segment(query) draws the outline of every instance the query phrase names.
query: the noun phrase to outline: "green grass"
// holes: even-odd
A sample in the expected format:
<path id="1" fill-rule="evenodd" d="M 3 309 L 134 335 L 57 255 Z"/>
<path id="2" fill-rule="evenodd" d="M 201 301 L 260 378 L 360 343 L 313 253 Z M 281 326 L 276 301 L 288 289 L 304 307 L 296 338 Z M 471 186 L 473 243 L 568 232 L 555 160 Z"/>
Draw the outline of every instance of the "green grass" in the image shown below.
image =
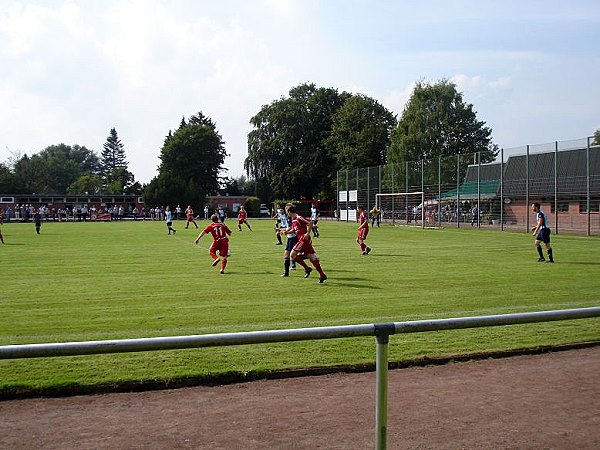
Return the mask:
<path id="1" fill-rule="evenodd" d="M 176 221 L 177 235 L 169 236 L 162 222 L 92 223 L 44 223 L 41 235 L 36 235 L 33 224 L 4 224 L 3 231 L 7 244 L 1 247 L 0 345 L 181 335 L 397 321 L 599 306 L 600 238 L 562 235 L 552 237 L 557 264 L 538 264 L 531 234 L 470 229 L 428 230 L 387 226 L 371 230 L 368 241 L 374 252 L 362 258 L 355 242 L 356 224 L 321 222 L 322 238 L 313 240 L 329 279 L 319 286 L 316 274 L 304 280 L 301 269 L 288 278 L 281 278 L 283 247 L 276 246 L 271 221 L 251 220 L 254 232 L 234 230 L 230 245 L 232 253 L 226 275 L 219 275 L 207 253 L 211 236 L 205 236 L 198 247 L 192 244 L 197 232 Z M 375 337 L 126 354 L 13 360 L 0 360 L 0 392 L 33 392 L 56 387 L 156 381 L 165 382 L 186 378 L 208 378 L 229 373 L 261 373 L 282 369 L 373 363 L 375 355 Z M 391 361 L 600 340 L 600 323 L 595 319 L 528 325 L 393 336 L 390 341 Z"/>

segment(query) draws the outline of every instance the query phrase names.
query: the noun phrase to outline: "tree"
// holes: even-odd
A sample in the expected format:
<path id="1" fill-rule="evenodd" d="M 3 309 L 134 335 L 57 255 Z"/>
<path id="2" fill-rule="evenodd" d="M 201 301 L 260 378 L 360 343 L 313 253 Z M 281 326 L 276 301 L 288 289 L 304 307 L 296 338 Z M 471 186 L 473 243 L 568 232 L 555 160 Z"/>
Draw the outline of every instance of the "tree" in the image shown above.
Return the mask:
<path id="1" fill-rule="evenodd" d="M 82 175 L 70 185 L 67 189 L 66 194 L 80 194 L 87 193 L 92 194 L 101 192 L 102 186 L 102 180 L 99 175 L 91 174 L 87 173 L 87 174 Z"/>
<path id="2" fill-rule="evenodd" d="M 473 105 L 465 103 L 462 94 L 458 92 L 454 83 L 444 80 L 432 85 L 418 82 L 392 136 L 391 144 L 387 156 L 389 162 L 396 163 L 447 156 L 469 153 L 481 152 L 481 162 L 492 162 L 498 154 L 491 145 L 491 130 L 485 126 L 485 122 L 477 120 Z"/>
<path id="3" fill-rule="evenodd" d="M 395 116 L 377 101 L 364 95 L 352 95 L 333 116 L 332 134 L 327 138 L 327 143 L 337 162 L 337 170 L 380 165 L 386 163 L 386 152 L 390 144 L 391 134 L 397 122 Z"/>
<path id="4" fill-rule="evenodd" d="M 0 192 L 7 193 L 16 193 L 17 191 L 15 182 L 15 178 L 10 168 L 7 164 L 0 163 Z"/>
<path id="5" fill-rule="evenodd" d="M 110 177 L 115 169 L 120 168 L 127 169 L 127 163 L 123 144 L 119 139 L 116 129 L 112 127 L 105 143 L 104 143 L 100 161 L 100 172 L 106 185 L 115 180 Z"/>
<path id="6" fill-rule="evenodd" d="M 346 93 L 339 94 L 337 90 L 330 88 L 318 88 L 313 84 L 303 84 L 291 89 L 288 98 L 282 98 L 262 107 L 260 111 L 250 121 L 254 129 L 248 134 L 248 156 L 244 163 L 247 174 L 256 181 L 256 189 L 260 198 L 267 202 L 276 197 L 283 198 L 312 198 L 326 192 L 331 196 L 331 181 L 335 175 L 336 161 L 324 142 L 331 133 L 333 116 L 350 95 Z"/>
<path id="7" fill-rule="evenodd" d="M 94 152 L 78 145 L 70 146 L 63 144 L 50 146 L 31 157 L 25 155 L 14 164 L 15 183 L 18 188 L 18 193 L 29 193 L 62 194 L 66 192 L 68 187 L 83 174 L 90 173 L 96 173 L 98 165 L 98 159 Z"/>
<path id="8" fill-rule="evenodd" d="M 144 190 L 144 200 L 151 205 L 162 205 L 174 203 L 189 204 L 197 208 L 204 203 L 204 197 L 208 194 L 216 193 L 220 186 L 220 173 L 224 170 L 223 163 L 227 156 L 221 136 L 217 131 L 214 122 L 200 112 L 194 116 L 185 124 L 184 118 L 179 128 L 165 140 L 160 156 L 161 162 L 158 176 L 154 178 Z"/>
<path id="9" fill-rule="evenodd" d="M 600 145 L 600 129 L 597 129 L 594 133 L 594 138 L 593 145 Z"/>

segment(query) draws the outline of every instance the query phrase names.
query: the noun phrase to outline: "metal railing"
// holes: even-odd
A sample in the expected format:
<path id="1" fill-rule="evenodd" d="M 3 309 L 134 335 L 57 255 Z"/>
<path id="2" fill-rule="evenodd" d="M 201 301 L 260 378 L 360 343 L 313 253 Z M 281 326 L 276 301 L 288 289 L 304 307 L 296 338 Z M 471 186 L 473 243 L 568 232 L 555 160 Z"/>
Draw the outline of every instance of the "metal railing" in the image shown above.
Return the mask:
<path id="1" fill-rule="evenodd" d="M 600 317 L 600 307 L 496 315 L 370 324 L 246 332 L 182 336 L 76 342 L 11 345 L 0 346 L 0 359 L 7 359 L 68 356 L 193 348 L 298 341 L 372 336 L 376 336 L 376 449 L 383 449 L 387 448 L 387 402 L 388 380 L 388 352 L 389 336 L 394 334 L 423 332 L 497 326 Z"/>

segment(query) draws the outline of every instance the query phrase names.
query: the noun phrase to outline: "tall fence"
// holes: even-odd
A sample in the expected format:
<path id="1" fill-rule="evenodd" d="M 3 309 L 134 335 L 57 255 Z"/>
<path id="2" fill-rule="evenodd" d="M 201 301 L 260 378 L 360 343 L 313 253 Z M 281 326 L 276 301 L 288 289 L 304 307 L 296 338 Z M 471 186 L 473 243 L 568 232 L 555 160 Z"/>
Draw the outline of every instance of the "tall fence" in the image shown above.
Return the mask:
<path id="1" fill-rule="evenodd" d="M 371 167 L 342 170 L 337 173 L 337 216 L 340 220 L 355 221 L 355 208 L 360 205 L 369 211 L 378 206 L 381 210 L 381 218 L 384 222 L 425 226 L 471 226 L 497 228 L 528 229 L 536 219 L 529 209 L 532 202 L 539 202 L 554 233 L 564 231 L 600 235 L 600 148 L 591 137 L 574 140 L 504 149 L 500 149 L 496 162 L 482 163 L 480 153 L 461 154 L 445 157 Z"/>
<path id="2" fill-rule="evenodd" d="M 67 356 L 178 349 L 280 342 L 372 336 L 376 336 L 376 393 L 375 410 L 376 416 L 375 445 L 376 449 L 386 449 L 387 443 L 388 350 L 389 338 L 393 334 L 436 331 L 566 320 L 600 317 L 600 306 L 574 309 L 496 315 L 429 320 L 296 329 L 184 336 L 61 343 L 13 345 L 0 346 L 0 359 Z"/>

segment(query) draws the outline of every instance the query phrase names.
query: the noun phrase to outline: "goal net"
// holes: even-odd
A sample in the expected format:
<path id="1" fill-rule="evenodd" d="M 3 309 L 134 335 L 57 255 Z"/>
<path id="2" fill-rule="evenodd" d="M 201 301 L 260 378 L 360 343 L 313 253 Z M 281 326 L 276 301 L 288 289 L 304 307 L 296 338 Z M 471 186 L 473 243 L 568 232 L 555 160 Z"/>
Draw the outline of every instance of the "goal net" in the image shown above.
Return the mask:
<path id="1" fill-rule="evenodd" d="M 398 193 L 390 193 L 376 194 L 376 205 L 380 212 L 382 221 L 389 222 L 393 224 L 403 224 L 415 226 L 426 226 L 426 214 L 428 211 L 424 192 L 400 192 Z"/>

